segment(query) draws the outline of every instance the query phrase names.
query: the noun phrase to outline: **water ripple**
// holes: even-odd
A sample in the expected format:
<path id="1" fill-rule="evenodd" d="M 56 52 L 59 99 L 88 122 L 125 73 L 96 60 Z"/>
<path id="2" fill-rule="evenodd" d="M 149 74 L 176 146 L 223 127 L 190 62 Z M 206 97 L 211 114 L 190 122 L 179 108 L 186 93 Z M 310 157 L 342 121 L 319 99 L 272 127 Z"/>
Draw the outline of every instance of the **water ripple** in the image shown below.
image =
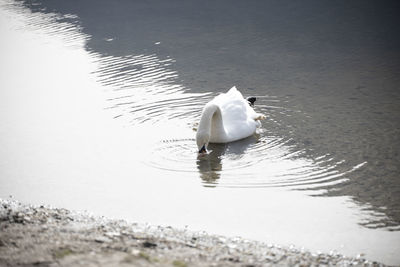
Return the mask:
<path id="1" fill-rule="evenodd" d="M 257 111 L 267 115 L 268 119 L 263 128 L 255 135 L 240 141 L 223 145 L 213 144 L 209 146 L 210 152 L 207 156 L 198 158 L 195 139 L 185 139 L 163 140 L 152 147 L 144 159 L 145 163 L 155 168 L 177 172 L 198 173 L 204 186 L 241 187 L 288 187 L 298 189 L 324 188 L 347 180 L 346 175 L 360 167 L 366 163 L 352 167 L 346 166 L 345 162 L 326 155 L 311 159 L 307 157 L 305 151 L 297 147 L 294 139 L 274 136 L 274 127 L 291 127 L 283 124 L 281 119 L 302 111 L 285 107 L 286 98 L 259 94 L 256 106 Z M 89 51 L 92 62 L 97 66 L 92 73 L 97 81 L 108 91 L 108 110 L 114 113 L 114 118 L 125 120 L 130 124 L 156 123 L 171 120 L 179 120 L 185 122 L 184 127 L 194 127 L 200 116 L 202 108 L 216 93 L 193 93 L 179 83 L 178 73 L 172 69 L 175 60 L 169 57 L 161 58 L 157 54 L 116 56 L 102 55 L 95 51 Z M 52 35 L 62 36 L 64 45 L 84 47 L 90 36 L 83 34 L 76 16 L 68 14 L 64 15 L 51 13 L 43 14 L 23 14 L 28 17 L 29 26 Z"/>
<path id="2" fill-rule="evenodd" d="M 56 40 L 60 38 L 64 46 L 74 48 L 79 48 L 84 47 L 87 42 L 90 38 L 90 36 L 82 32 L 82 27 L 80 24 L 77 16 L 72 14 L 46 13 L 41 13 L 45 10 L 42 9 L 36 10 L 40 12 L 33 12 L 23 8 L 24 4 L 23 2 L 6 1 L 2 3 L 2 7 L 6 10 L 10 10 L 19 16 L 23 16 L 25 22 L 27 23 L 20 27 L 18 25 L 16 30 L 26 31 L 28 30 L 45 33 L 46 35 L 55 37 Z"/>
<path id="3" fill-rule="evenodd" d="M 344 161 L 336 161 L 328 154 L 312 160 L 302 157 L 303 151 L 292 150 L 290 145 L 291 141 L 275 137 L 265 137 L 261 133 L 242 140 L 226 144 L 210 144 L 208 156 L 198 157 L 196 144 L 194 139 L 184 139 L 164 140 L 154 145 L 145 160 L 146 164 L 156 168 L 177 172 L 199 173 L 204 186 L 213 186 L 242 188 L 269 187 L 286 187 L 296 189 L 308 189 L 325 187 L 346 181 L 349 173 L 363 166 L 365 162 L 353 167 L 343 168 Z"/>
<path id="4" fill-rule="evenodd" d="M 115 118 L 125 118 L 130 124 L 138 124 L 146 122 L 157 123 L 155 122 L 171 119 L 190 119 L 195 120 L 201 110 L 201 106 L 210 99 L 210 94 L 204 94 L 188 93 L 184 87 L 176 83 L 177 73 L 169 68 L 170 64 L 175 60 L 169 58 L 161 59 L 156 55 L 128 55 L 130 56 L 118 57 L 111 56 L 105 57 L 99 57 L 97 62 L 99 67 L 95 74 L 98 78 L 98 81 L 110 88 L 112 97 L 107 100 L 110 104 L 109 109 L 115 112 Z"/>

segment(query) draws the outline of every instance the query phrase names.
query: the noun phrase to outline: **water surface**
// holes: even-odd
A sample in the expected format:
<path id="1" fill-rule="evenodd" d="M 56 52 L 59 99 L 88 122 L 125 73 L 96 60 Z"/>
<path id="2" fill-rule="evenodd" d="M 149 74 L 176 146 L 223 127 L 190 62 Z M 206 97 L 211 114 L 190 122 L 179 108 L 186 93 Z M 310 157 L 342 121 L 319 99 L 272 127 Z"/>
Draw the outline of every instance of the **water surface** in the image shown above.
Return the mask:
<path id="1" fill-rule="evenodd" d="M 36 1 L 17 2 L 2 0 L 1 5 L 1 85 L 1 197 L 11 195 L 22 201 L 90 211 L 104 215 L 155 224 L 168 224 L 222 234 L 233 235 L 286 245 L 292 244 L 316 251 L 338 251 L 351 256 L 364 253 L 367 258 L 399 265 L 399 166 L 399 65 L 398 4 L 394 2 L 356 1 L 351 3 L 308 1 L 301 4 L 269 1 L 245 3 L 174 1 L 122 2 Z M 212 97 L 235 85 L 247 96 L 257 96 L 256 110 L 269 116 L 255 136 L 233 143 L 210 146 L 211 153 L 205 158 L 197 158 L 194 136 L 202 108 Z"/>

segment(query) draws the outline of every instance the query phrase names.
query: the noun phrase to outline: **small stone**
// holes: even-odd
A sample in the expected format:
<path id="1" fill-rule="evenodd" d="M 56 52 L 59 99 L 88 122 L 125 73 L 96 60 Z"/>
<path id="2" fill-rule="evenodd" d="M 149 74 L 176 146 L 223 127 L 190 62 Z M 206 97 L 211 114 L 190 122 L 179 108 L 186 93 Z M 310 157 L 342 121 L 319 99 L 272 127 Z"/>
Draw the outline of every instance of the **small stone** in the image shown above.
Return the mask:
<path id="1" fill-rule="evenodd" d="M 139 256 L 141 251 L 137 249 L 134 248 L 130 250 L 130 254 L 132 254 L 134 256 Z"/>
<path id="2" fill-rule="evenodd" d="M 112 238 L 113 237 L 118 237 L 122 235 L 118 232 L 106 232 L 105 235 Z"/>
<path id="3" fill-rule="evenodd" d="M 229 247 L 227 248 L 233 249 L 237 248 L 237 245 L 235 244 L 230 243 L 226 245 Z"/>
<path id="4" fill-rule="evenodd" d="M 143 247 L 148 248 L 152 248 L 157 247 L 157 244 L 149 242 L 150 241 L 144 241 L 146 242 L 142 243 Z"/>
<path id="5" fill-rule="evenodd" d="M 101 243 L 110 242 L 111 240 L 105 237 L 100 236 L 100 237 L 95 238 L 95 242 Z"/>

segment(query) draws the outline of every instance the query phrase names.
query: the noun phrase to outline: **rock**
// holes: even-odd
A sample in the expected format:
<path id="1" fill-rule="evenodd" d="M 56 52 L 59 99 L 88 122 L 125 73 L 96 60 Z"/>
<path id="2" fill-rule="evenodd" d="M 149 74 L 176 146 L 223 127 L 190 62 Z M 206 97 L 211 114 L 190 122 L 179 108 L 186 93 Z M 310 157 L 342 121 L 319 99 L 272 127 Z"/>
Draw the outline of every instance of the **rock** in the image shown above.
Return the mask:
<path id="1" fill-rule="evenodd" d="M 110 242 L 112 241 L 108 238 L 101 236 L 97 237 L 96 236 L 95 241 L 98 243 L 103 243 Z"/>
<path id="2" fill-rule="evenodd" d="M 128 252 L 134 256 L 139 256 L 139 255 L 141 251 L 137 249 L 133 248 Z"/>
<path id="3" fill-rule="evenodd" d="M 157 247 L 157 244 L 147 241 L 146 241 L 142 243 L 142 246 L 146 248 L 153 248 Z"/>
<path id="4" fill-rule="evenodd" d="M 105 235 L 112 238 L 114 237 L 118 237 L 122 235 L 118 232 L 106 232 Z"/>

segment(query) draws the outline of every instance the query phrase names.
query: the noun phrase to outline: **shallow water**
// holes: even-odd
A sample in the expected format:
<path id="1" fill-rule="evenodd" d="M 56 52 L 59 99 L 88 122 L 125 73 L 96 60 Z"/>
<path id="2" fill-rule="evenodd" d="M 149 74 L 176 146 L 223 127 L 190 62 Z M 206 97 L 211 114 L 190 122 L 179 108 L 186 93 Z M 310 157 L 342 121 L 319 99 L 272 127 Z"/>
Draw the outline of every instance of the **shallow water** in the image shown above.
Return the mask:
<path id="1" fill-rule="evenodd" d="M 11 195 L 22 201 L 90 211 L 104 215 L 155 224 L 168 224 L 230 235 L 237 235 L 269 242 L 328 252 L 334 250 L 353 256 L 364 252 L 367 258 L 399 265 L 400 236 L 399 231 L 399 119 L 400 110 L 398 44 L 396 2 L 380 5 L 376 2 L 335 3 L 312 1 L 303 4 L 263 2 L 229 4 L 222 2 L 152 2 L 140 3 L 122 2 L 117 5 L 111 2 L 79 3 L 44 1 L 15 2 L 2 0 L 1 5 L 1 85 L 1 164 L 0 197 Z M 222 145 L 210 145 L 211 154 L 197 158 L 194 136 L 202 108 L 212 97 L 236 84 L 244 95 L 257 96 L 256 110 L 269 116 L 257 134 L 241 141 Z"/>

